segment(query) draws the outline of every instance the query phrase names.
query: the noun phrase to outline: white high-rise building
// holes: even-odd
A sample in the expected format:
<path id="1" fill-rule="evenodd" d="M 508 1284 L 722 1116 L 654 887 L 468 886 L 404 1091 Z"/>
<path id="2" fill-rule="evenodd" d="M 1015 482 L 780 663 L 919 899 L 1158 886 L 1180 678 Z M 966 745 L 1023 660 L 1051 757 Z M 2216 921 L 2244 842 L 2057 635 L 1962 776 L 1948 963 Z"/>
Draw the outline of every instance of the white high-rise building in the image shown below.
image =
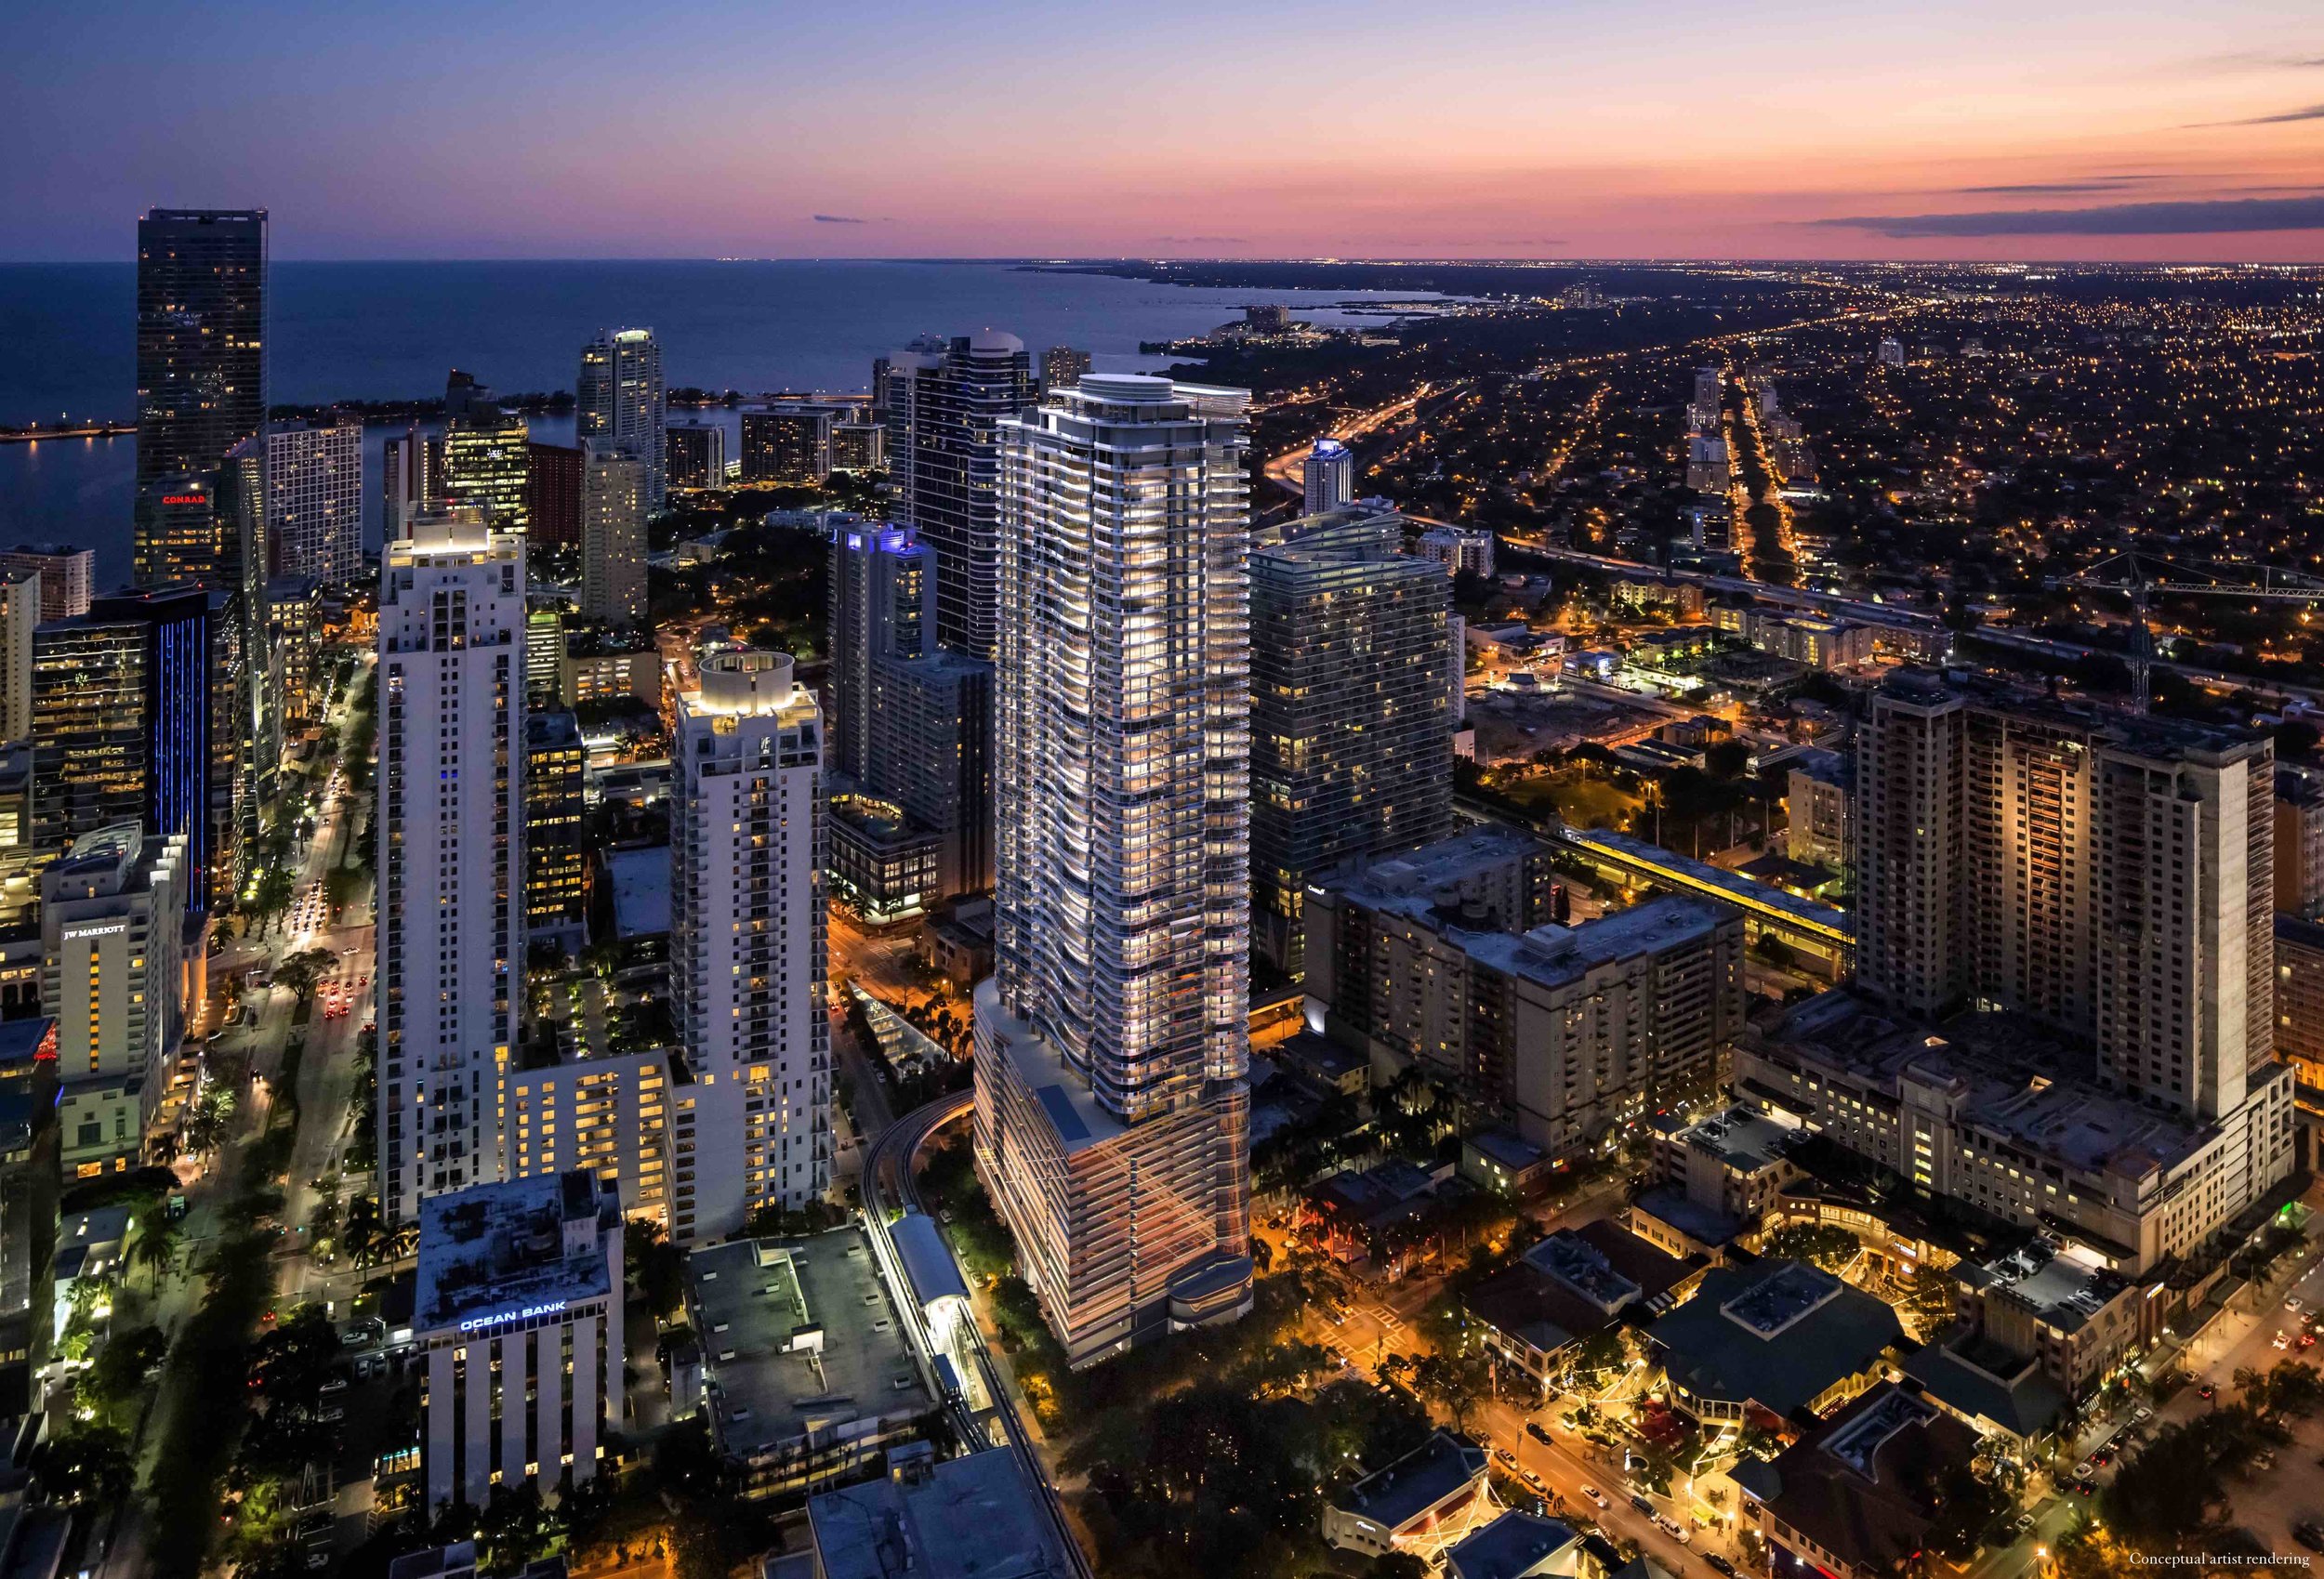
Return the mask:
<path id="1" fill-rule="evenodd" d="M 597 620 L 641 622 L 647 613 L 646 572 L 648 493 L 651 483 L 647 467 L 636 451 L 610 441 L 586 440 L 583 445 L 581 513 L 583 562 L 582 614 Z"/>
<path id="2" fill-rule="evenodd" d="M 281 572 L 310 576 L 327 584 L 341 585 L 353 581 L 361 569 L 363 469 L 363 427 L 350 422 L 325 427 L 292 426 L 271 428 L 266 433 L 264 493 L 267 533 Z"/>
<path id="3" fill-rule="evenodd" d="M 680 1243 L 718 1239 L 738 1231 L 754 1207 L 797 1208 L 825 1194 L 830 1185 L 830 1062 L 825 1002 L 825 946 L 821 714 L 814 694 L 797 683 L 789 655 L 744 648 L 710 652 L 700 663 L 700 690 L 679 696 L 671 809 L 671 981 L 674 1016 L 693 1081 L 672 1093 L 670 1234 Z"/>
<path id="4" fill-rule="evenodd" d="M 501 1152 L 499 1077 L 511 1054 L 523 957 L 522 737 L 526 618 L 523 538 L 492 529 L 479 509 L 415 517 L 408 536 L 386 545 L 380 599 L 378 682 L 378 1196 L 389 1217 L 411 1221 L 422 1197 L 497 1178 Z"/>
<path id="5" fill-rule="evenodd" d="M 182 1032 L 182 942 L 191 880 L 185 836 L 149 836 L 136 822 L 104 827 L 80 838 L 42 875 L 42 1010 L 56 1020 L 59 1123 L 66 1178 L 83 1177 L 139 1154 L 146 1126 L 155 1115 L 176 1068 Z"/>
<path id="6" fill-rule="evenodd" d="M 1303 464 L 1304 515 L 1312 516 L 1344 507 L 1354 500 L 1354 457 L 1345 443 L 1329 437 L 1316 440 Z"/>
<path id="7" fill-rule="evenodd" d="M 1086 1363 L 1170 1329 L 1238 1317 L 1249 1308 L 1248 1012 L 1250 659 L 1246 394 L 1143 375 L 1089 375 L 1025 417 L 1003 422 L 995 757 L 997 974 L 977 989 L 975 1149 L 978 1165 L 1015 1237 L 1027 1278 L 1075 1363 Z"/>
<path id="8" fill-rule="evenodd" d="M 660 349 L 651 329 L 601 330 L 584 349 L 576 392 L 576 435 L 580 438 L 608 440 L 628 448 L 640 461 L 644 475 L 644 500 L 650 513 L 663 508 L 667 489 L 667 406 Z"/>

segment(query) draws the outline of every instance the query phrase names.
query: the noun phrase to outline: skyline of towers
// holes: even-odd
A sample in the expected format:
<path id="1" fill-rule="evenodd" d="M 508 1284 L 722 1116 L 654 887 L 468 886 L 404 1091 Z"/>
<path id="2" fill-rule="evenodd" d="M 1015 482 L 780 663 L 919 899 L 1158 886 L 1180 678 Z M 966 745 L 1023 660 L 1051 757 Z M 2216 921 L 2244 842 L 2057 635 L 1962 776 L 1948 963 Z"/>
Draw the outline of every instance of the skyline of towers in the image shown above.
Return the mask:
<path id="1" fill-rule="evenodd" d="M 744 647 L 708 652 L 700 661 L 700 689 L 678 696 L 670 810 L 671 906 L 670 978 L 673 1017 L 693 1084 L 673 1112 L 674 1181 L 669 1234 L 681 1243 L 732 1235 L 759 1205 L 798 1208 L 825 1193 L 831 1183 L 829 1023 L 822 998 L 826 975 L 822 714 L 813 693 L 797 683 L 790 655 Z"/>
<path id="2" fill-rule="evenodd" d="M 937 640 L 976 659 L 992 660 L 998 644 L 1000 520 L 998 424 L 1025 413 L 1035 403 L 1036 388 L 1028 352 L 1016 336 L 987 330 L 945 340 L 924 338 L 888 358 L 876 384 L 886 398 L 880 413 L 889 431 L 890 471 L 900 517 L 912 524 L 937 557 Z"/>
<path id="3" fill-rule="evenodd" d="M 642 467 L 644 510 L 651 515 L 663 509 L 667 493 L 667 404 L 660 349 L 651 328 L 603 329 L 583 348 L 576 387 L 575 430 L 577 439 L 608 441 L 627 448 Z"/>
<path id="4" fill-rule="evenodd" d="M 1237 1316 L 1248 1308 L 1249 600 L 1247 394 L 1147 376 L 1089 375 L 1025 416 L 1000 419 L 996 706 L 996 973 L 976 990 L 976 1164 L 1017 1241 L 1028 1281 L 1076 1365 L 1169 1329 Z"/>
<path id="5" fill-rule="evenodd" d="M 1297 519 L 1263 533 L 1251 552 L 1251 853 L 1254 940 L 1261 954 L 1296 980 L 1304 972 L 1303 905 L 1308 885 L 1340 862 L 1439 840 L 1452 830 L 1449 583 L 1433 561 L 1402 553 L 1404 519 L 1391 507 L 1353 507 Z"/>
<path id="6" fill-rule="evenodd" d="M 522 535 L 491 527 L 481 510 L 467 507 L 415 518 L 409 536 L 386 546 L 379 610 L 377 851 L 378 1200 L 389 1220 L 412 1221 L 421 1197 L 496 1178 L 501 1150 L 499 1082 L 512 1049 L 523 954 L 523 755 L 516 730 L 522 716 L 526 555 Z"/>

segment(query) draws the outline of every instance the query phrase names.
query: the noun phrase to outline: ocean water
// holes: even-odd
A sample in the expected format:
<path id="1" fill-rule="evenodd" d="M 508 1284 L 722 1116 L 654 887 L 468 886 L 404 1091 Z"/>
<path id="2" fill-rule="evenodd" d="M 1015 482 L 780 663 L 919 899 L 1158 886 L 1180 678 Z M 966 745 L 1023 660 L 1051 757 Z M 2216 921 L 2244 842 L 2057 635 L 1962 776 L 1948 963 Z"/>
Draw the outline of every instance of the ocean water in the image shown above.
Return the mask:
<path id="1" fill-rule="evenodd" d="M 458 366 L 506 394 L 571 388 L 580 347 L 599 326 L 644 324 L 657 332 L 668 385 L 757 392 L 865 390 L 872 360 L 921 334 L 952 335 L 993 327 L 1019 335 L 1034 352 L 1063 343 L 1091 351 L 1103 371 L 1145 367 L 1139 344 L 1202 333 L 1255 302 L 1282 302 L 1318 324 L 1340 323 L 1367 293 L 1196 289 L 1100 275 L 1045 273 L 1004 265 L 891 262 L 555 262 L 276 263 L 271 272 L 269 400 L 283 404 L 438 396 L 448 369 Z M 0 362 L 0 422 L 20 423 L 67 416 L 125 419 L 134 414 L 134 268 L 128 264 L 0 265 L 0 340 L 16 353 Z M 119 438 L 0 444 L 0 543 L 56 539 L 96 547 L 101 582 L 126 577 L 135 441 Z M 570 439 L 570 422 L 539 428 L 543 439 Z M 383 432 L 375 428 L 369 447 L 375 469 Z M 367 488 L 366 511 L 376 513 L 376 485 Z"/>

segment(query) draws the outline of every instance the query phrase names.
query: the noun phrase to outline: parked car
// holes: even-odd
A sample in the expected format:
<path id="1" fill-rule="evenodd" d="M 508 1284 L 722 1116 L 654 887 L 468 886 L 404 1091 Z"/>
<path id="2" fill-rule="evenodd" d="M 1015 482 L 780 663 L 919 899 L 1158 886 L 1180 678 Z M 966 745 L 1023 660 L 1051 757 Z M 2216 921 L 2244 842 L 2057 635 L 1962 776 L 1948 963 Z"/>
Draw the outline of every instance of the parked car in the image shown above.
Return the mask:
<path id="1" fill-rule="evenodd" d="M 1549 1444 L 1553 1441 L 1548 1430 L 1538 1422 L 1528 1421 L 1525 1428 L 1527 1434 L 1535 1440 L 1544 1444 Z"/>
<path id="2" fill-rule="evenodd" d="M 1630 1499 L 1631 1506 L 1651 1517 L 1657 1513 L 1654 1504 L 1644 1494 L 1633 1494 Z"/>
<path id="3" fill-rule="evenodd" d="M 1728 1579 L 1736 1579 L 1737 1572 L 1733 1563 L 1719 1554 L 1711 1553 L 1706 1555 L 1705 1560 L 1710 1567 Z"/>
<path id="4" fill-rule="evenodd" d="M 1513 1472 L 1517 1467 L 1517 1459 L 1507 1448 L 1496 1447 L 1493 1451 L 1492 1456 L 1496 1461 Z"/>
<path id="5" fill-rule="evenodd" d="M 2074 1467 L 2071 1477 L 2076 1480 L 2085 1480 L 2093 1474 L 2097 1466 L 2093 1459 L 2085 1459 Z"/>
<path id="6" fill-rule="evenodd" d="M 2285 1350 L 2291 1347 L 2291 1337 L 2285 1331 L 2278 1330 L 2271 1341 L 2271 1347 L 2277 1350 Z"/>
<path id="7" fill-rule="evenodd" d="M 1691 1532 L 1672 1518 L 1657 1515 L 1655 1520 L 1656 1525 L 1667 1534 L 1684 1546 L 1691 1541 Z"/>
<path id="8" fill-rule="evenodd" d="M 1609 1500 L 1605 1494 L 1593 1486 L 1586 1483 L 1579 1487 L 1579 1493 L 1602 1510 L 1609 1506 Z"/>

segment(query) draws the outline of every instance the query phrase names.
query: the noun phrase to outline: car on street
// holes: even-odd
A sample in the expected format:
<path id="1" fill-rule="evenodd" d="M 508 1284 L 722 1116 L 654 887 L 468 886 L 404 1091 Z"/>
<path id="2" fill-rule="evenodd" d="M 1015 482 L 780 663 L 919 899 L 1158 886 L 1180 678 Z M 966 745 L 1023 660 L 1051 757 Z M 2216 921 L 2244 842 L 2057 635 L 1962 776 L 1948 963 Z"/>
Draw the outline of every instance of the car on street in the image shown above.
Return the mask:
<path id="1" fill-rule="evenodd" d="M 2289 1349 L 2291 1341 L 2288 1333 L 2279 1329 L 2274 1336 L 2271 1341 L 2271 1348 L 2277 1350 L 2284 1350 Z"/>
<path id="2" fill-rule="evenodd" d="M 1513 1471 L 1517 1468 L 1517 1459 L 1507 1448 L 1496 1447 L 1493 1451 L 1493 1458 L 1504 1467 Z"/>
<path id="3" fill-rule="evenodd" d="M 2093 1480 L 2085 1478 L 2078 1480 L 2073 1483 L 2073 1490 L 2079 1494 L 2085 1497 L 2093 1496 L 2096 1489 Z"/>
<path id="4" fill-rule="evenodd" d="M 1552 1440 L 1549 1432 L 1538 1421 L 1527 1421 L 1525 1428 L 1527 1434 L 1538 1441 L 1546 1445 L 1551 1443 Z"/>
<path id="5" fill-rule="evenodd" d="M 1609 1507 L 1609 1500 L 1605 1494 L 1593 1486 L 1586 1483 L 1578 1487 L 1580 1494 L 1601 1509 Z"/>
<path id="6" fill-rule="evenodd" d="M 2029 1511 L 2020 1514 L 2014 1522 L 2012 1527 L 2016 1536 L 2021 1538 L 2031 1533 L 2037 1521 Z"/>
<path id="7" fill-rule="evenodd" d="M 2094 1473 L 2096 1466 L 2093 1459 L 2085 1459 L 2074 1467 L 2071 1477 L 2076 1480 L 2085 1480 Z"/>
<path id="8" fill-rule="evenodd" d="M 1718 1553 L 1706 1554 L 1705 1560 L 1710 1567 L 1728 1579 L 1736 1579 L 1737 1572 L 1733 1563 Z"/>
<path id="9" fill-rule="evenodd" d="M 2153 1418 L 2153 1410 L 2146 1405 L 2140 1405 L 2133 1412 L 2133 1419 L 2134 1424 L 2144 1425 Z"/>
<path id="10" fill-rule="evenodd" d="M 2288 1311 L 2296 1313 L 2302 1309 L 2302 1301 L 2297 1295 L 2287 1296 L 2283 1303 L 2283 1308 Z"/>
<path id="11" fill-rule="evenodd" d="M 1657 1513 L 1654 1505 L 1647 1497 L 1642 1494 L 1634 1494 L 1629 1499 L 1632 1507 L 1651 1517 Z"/>
<path id="12" fill-rule="evenodd" d="M 2212 1384 L 2207 1383 L 2200 1388 L 2199 1395 L 2202 1400 L 2208 1401 L 2213 1399 L 2216 1390 Z"/>
<path id="13" fill-rule="evenodd" d="M 1691 1532 L 1672 1518 L 1657 1515 L 1654 1521 L 1662 1532 L 1682 1545 L 1691 1543 Z"/>
<path id="14" fill-rule="evenodd" d="M 1546 1494 L 1547 1491 L 1545 1483 L 1538 1473 L 1530 1469 L 1521 1470 L 1521 1478 L 1537 1493 Z"/>

